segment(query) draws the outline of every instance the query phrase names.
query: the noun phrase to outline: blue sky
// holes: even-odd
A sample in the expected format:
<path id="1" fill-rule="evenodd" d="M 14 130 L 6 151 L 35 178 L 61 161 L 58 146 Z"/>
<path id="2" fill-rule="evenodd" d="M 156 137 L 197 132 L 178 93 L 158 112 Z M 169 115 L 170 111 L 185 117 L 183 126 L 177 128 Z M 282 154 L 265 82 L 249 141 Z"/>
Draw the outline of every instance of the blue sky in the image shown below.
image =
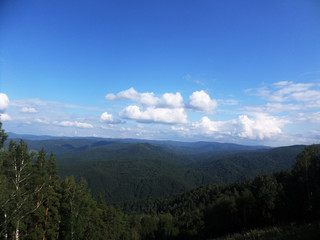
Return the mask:
<path id="1" fill-rule="evenodd" d="M 78 1 L 29 0 L 13 1 L 5 0 L 0 2 L 0 104 L 1 120 L 6 131 L 41 135 L 72 136 L 91 136 L 125 138 L 164 139 L 188 141 L 200 140 L 278 146 L 282 145 L 320 143 L 320 4 L 318 0 L 282 1 L 186 1 Z"/>

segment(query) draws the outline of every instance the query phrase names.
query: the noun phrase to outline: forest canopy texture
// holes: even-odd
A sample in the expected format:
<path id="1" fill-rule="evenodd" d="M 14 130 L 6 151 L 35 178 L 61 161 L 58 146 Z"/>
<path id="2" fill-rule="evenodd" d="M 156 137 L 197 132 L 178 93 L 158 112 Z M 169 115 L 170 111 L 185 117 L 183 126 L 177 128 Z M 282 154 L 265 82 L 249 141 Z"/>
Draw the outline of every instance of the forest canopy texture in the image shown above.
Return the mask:
<path id="1" fill-rule="evenodd" d="M 274 226 L 286 226 L 296 224 L 316 223 L 315 227 L 305 227 L 298 233 L 305 239 L 315 239 L 320 237 L 319 221 L 320 217 L 320 145 L 307 146 L 296 158 L 296 163 L 292 169 L 271 174 L 259 175 L 251 180 L 225 184 L 207 184 L 187 192 L 156 199 L 151 199 L 135 201 L 128 201 L 118 206 L 107 204 L 101 196 L 93 198 L 88 187 L 85 178 L 78 181 L 71 175 L 61 179 L 58 175 L 56 160 L 53 153 L 47 154 L 44 149 L 37 151 L 30 151 L 24 141 L 6 143 L 7 135 L 0 124 L 0 239 L 152 239 L 208 239 L 250 230 Z M 292 231 L 283 235 L 293 240 Z"/>

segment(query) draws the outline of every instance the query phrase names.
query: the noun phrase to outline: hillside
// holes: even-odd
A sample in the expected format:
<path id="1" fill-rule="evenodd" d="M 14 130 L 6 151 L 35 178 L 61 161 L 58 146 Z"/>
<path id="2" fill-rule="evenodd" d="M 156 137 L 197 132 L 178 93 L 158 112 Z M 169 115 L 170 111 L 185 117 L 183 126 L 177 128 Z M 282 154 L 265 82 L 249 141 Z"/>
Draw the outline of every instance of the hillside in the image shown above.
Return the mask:
<path id="1" fill-rule="evenodd" d="M 61 165 L 59 172 L 62 177 L 73 175 L 79 180 L 82 176 L 87 180 L 92 193 L 96 198 L 100 193 L 108 203 L 115 203 L 139 199 L 162 197 L 170 195 L 174 193 L 184 192 L 191 189 L 204 184 L 216 181 L 212 177 L 200 171 L 193 170 L 179 163 L 167 160 L 151 159 L 140 159 L 133 160 L 117 160 L 84 162 L 68 165 Z"/>
<path id="2" fill-rule="evenodd" d="M 306 147 L 302 145 L 297 145 L 295 146 L 282 147 L 265 150 L 254 151 L 232 154 L 219 157 L 212 156 L 193 163 L 189 165 L 193 169 L 204 172 L 215 177 L 221 183 L 229 183 L 237 181 L 240 181 L 256 177 L 257 175 L 275 172 L 292 168 L 296 160 L 296 156 Z"/>
<path id="3" fill-rule="evenodd" d="M 45 148 L 47 153 L 54 152 L 58 165 L 59 173 L 62 177 L 73 175 L 79 180 L 82 176 L 87 180 L 94 197 L 101 193 L 105 200 L 110 203 L 117 203 L 126 201 L 167 196 L 171 194 L 184 192 L 207 183 L 229 183 L 253 178 L 259 174 L 268 173 L 289 169 L 293 166 L 297 154 L 302 151 L 303 146 L 293 146 L 277 148 L 270 148 L 262 146 L 248 146 L 226 143 L 204 142 L 193 142 L 158 141 L 131 139 L 76 138 L 39 137 L 27 135 L 25 140 L 30 149 L 37 150 Z"/>
<path id="4" fill-rule="evenodd" d="M 10 230 L 10 237 L 18 225 L 20 234 L 31 233 L 33 239 L 38 239 L 49 230 L 65 239 L 75 230 L 78 239 L 92 238 L 101 239 L 107 235 L 112 239 L 209 239 L 226 236 L 230 239 L 252 238 L 277 239 L 300 236 L 305 239 L 318 239 L 320 210 L 319 171 L 320 145 L 296 146 L 258 150 L 208 158 L 186 164 L 168 159 L 145 159 L 141 158 L 156 152 L 164 154 L 163 158 L 175 155 L 148 143 L 138 143 L 123 145 L 120 149 L 124 156 L 133 156 L 129 159 L 78 161 L 61 165 L 60 174 L 64 178 L 58 178 L 55 157 L 51 153 L 48 159 L 43 149 L 36 156 L 22 140 L 19 144 L 11 143 L 8 149 L 2 149 L 0 178 L 4 184 L 0 185 L 2 209 L 0 231 L 1 236 Z M 276 167 L 282 168 L 292 164 L 289 170 L 266 174 L 261 174 L 249 180 L 225 184 L 205 184 L 219 181 L 206 174 L 212 173 L 214 163 L 224 162 L 226 169 L 233 170 L 227 166 L 230 161 L 242 172 L 255 174 L 253 170 L 268 171 Z M 113 143 L 100 142 L 91 143 L 90 148 L 81 148 L 82 141 L 79 145 L 62 145 L 74 152 L 93 153 L 98 149 L 102 149 L 108 153 L 105 148 Z M 19 205 L 24 207 L 19 211 L 11 207 Z M 18 181 L 16 175 L 24 177 L 25 181 Z M 298 153 L 293 164 L 291 159 L 294 153 Z M 93 188 L 89 191 L 85 177 Z M 223 172 L 219 173 L 234 176 L 232 172 Z M 123 209 L 112 207 L 120 203 Z M 34 228 L 35 221 L 41 232 Z M 97 200 L 90 198 L 92 192 Z M 104 202 L 103 198 L 108 199 L 108 205 Z M 95 157 L 104 156 L 101 152 Z M 49 218 L 50 225 L 45 224 Z M 261 170 L 264 165 L 269 167 Z M 17 195 L 23 198 L 11 197 Z M 43 200 L 45 204 L 38 204 Z"/>

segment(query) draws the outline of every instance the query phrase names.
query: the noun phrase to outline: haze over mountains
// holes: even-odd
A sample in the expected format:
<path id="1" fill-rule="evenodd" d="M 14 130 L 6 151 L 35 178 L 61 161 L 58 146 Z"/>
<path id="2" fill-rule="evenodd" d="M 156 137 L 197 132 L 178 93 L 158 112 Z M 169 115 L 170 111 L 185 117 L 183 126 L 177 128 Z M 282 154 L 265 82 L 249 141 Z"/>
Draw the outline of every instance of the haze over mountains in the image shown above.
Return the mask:
<path id="1" fill-rule="evenodd" d="M 155 141 L 151 140 L 128 139 L 82 138 L 24 135 L 9 133 L 9 138 L 17 140 L 22 138 L 27 143 L 30 149 L 38 151 L 44 148 L 48 154 L 54 152 L 58 165 L 60 177 L 74 175 L 79 181 L 81 177 L 86 179 L 94 196 L 101 194 L 108 203 L 118 203 L 133 200 L 162 197 L 177 193 L 181 193 L 202 185 L 210 183 L 228 183 L 252 178 L 260 174 L 274 172 L 291 168 L 295 162 L 296 156 L 305 147 L 301 145 L 276 148 L 262 146 L 248 146 L 228 143 L 204 142 Z"/>

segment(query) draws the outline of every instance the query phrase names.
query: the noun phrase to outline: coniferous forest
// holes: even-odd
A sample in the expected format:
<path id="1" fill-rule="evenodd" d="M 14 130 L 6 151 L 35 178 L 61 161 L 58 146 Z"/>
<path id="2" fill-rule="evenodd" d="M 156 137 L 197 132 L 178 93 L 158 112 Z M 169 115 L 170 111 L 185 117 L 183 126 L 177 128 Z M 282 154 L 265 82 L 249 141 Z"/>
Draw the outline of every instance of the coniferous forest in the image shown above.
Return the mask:
<path id="1" fill-rule="evenodd" d="M 54 153 L 46 153 L 45 149 L 38 151 L 31 151 L 24 141 L 11 141 L 5 145 L 7 135 L 0 125 L 0 146 L 1 150 L 0 167 L 0 239 L 141 239 L 211 239 L 215 238 L 236 239 L 320 239 L 320 145 L 307 146 L 297 155 L 295 164 L 292 169 L 277 172 L 269 174 L 261 174 L 253 178 L 232 183 L 206 184 L 186 192 L 173 194 L 166 197 L 127 201 L 117 204 L 109 204 L 101 194 L 93 198 L 85 178 L 77 180 L 72 176 L 59 177 L 58 170 Z"/>

